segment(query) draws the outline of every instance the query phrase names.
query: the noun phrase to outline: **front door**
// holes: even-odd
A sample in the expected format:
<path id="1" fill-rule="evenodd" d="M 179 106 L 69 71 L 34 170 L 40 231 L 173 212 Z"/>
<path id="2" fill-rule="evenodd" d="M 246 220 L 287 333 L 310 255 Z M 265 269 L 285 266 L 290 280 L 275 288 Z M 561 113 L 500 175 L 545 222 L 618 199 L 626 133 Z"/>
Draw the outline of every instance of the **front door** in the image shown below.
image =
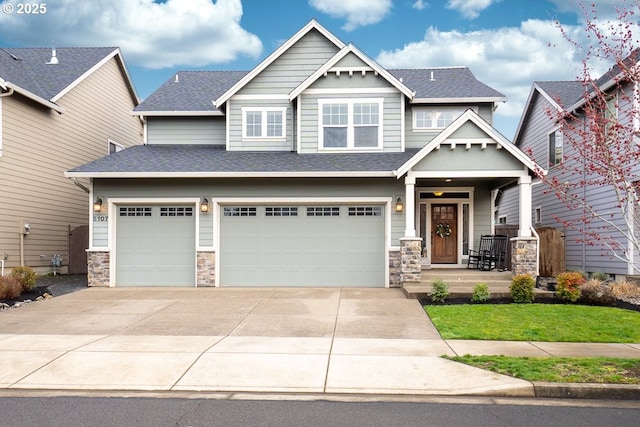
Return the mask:
<path id="1" fill-rule="evenodd" d="M 431 204 L 431 264 L 438 264 L 457 263 L 457 204 Z"/>

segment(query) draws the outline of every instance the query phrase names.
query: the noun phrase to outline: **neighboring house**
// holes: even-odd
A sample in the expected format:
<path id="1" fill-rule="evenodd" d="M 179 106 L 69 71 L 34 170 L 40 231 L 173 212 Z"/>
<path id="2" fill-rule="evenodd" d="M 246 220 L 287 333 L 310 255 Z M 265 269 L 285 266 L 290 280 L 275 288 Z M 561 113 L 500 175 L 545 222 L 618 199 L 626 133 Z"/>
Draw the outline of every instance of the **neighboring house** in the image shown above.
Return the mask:
<path id="1" fill-rule="evenodd" d="M 51 271 L 54 254 L 61 257 L 62 267 L 56 271 L 66 272 L 70 261 L 69 247 L 70 231 L 80 226 L 87 226 L 92 217 L 88 215 L 89 195 L 82 189 L 90 186 L 89 180 L 79 178 L 77 187 L 72 180 L 65 178 L 64 173 L 75 165 L 93 160 L 135 144 L 141 144 L 143 127 L 140 118 L 131 116 L 131 111 L 139 102 L 119 48 L 0 48 L 0 255 L 7 269 L 21 265 L 30 266 L 42 273 Z M 76 251 L 82 257 L 89 241 L 81 245 Z"/>
<path id="2" fill-rule="evenodd" d="M 560 127 L 556 118 L 558 113 L 571 113 L 576 117 L 572 125 L 579 129 L 587 127 L 583 110 L 585 99 L 585 84 L 580 81 L 546 81 L 533 84 L 514 139 L 514 144 L 522 150 L 529 153 L 536 162 L 548 169 L 547 174 L 549 179 L 556 178 L 561 182 L 584 182 L 588 169 L 587 165 L 578 165 L 577 169 L 562 167 L 566 162 L 576 156 L 575 148 L 566 142 L 568 129 Z M 559 231 L 558 236 L 564 241 L 564 270 L 579 270 L 588 274 L 602 272 L 614 277 L 635 274 L 631 264 L 614 258 L 604 246 L 590 243 L 591 237 L 581 231 L 581 209 L 570 209 L 557 197 L 555 192 L 548 184 L 536 179 L 533 185 L 531 220 L 535 228 L 549 227 Z M 595 81 L 595 85 L 608 94 L 607 106 L 616 117 L 632 117 L 631 114 L 619 114 L 617 108 L 638 108 L 617 100 L 622 98 L 618 90 L 633 91 L 633 85 L 624 83 L 618 84 L 620 77 L 619 68 L 614 67 Z M 588 184 L 579 188 L 579 198 L 601 212 L 617 205 L 617 199 L 611 187 Z M 517 189 L 507 187 L 501 192 L 495 216 L 498 223 L 518 225 L 520 208 Z M 580 225 L 580 227 L 568 227 L 559 219 Z M 627 242 L 620 237 L 619 242 L 626 247 Z M 614 221 L 621 221 L 618 213 L 618 218 L 608 217 Z M 598 223 L 594 221 L 592 227 L 597 227 Z M 630 95 L 624 99 L 635 99 Z"/>
<path id="3" fill-rule="evenodd" d="M 145 120 L 145 144 L 70 170 L 66 176 L 92 179 L 92 199 L 102 201 L 92 221 L 89 272 L 91 286 L 353 286 L 374 287 L 399 286 L 402 281 L 419 280 L 422 262 L 434 268 L 465 267 L 469 250 L 477 245 L 481 235 L 493 232 L 492 214 L 495 189 L 513 181 L 521 184 L 524 219 L 529 217 L 530 184 L 535 164 L 491 126 L 495 107 L 506 97 L 477 80 L 465 67 L 387 70 L 350 44 L 345 44 L 313 20 L 249 72 L 178 72 L 133 111 Z M 523 225 L 520 237 L 536 253 L 529 226 Z"/>

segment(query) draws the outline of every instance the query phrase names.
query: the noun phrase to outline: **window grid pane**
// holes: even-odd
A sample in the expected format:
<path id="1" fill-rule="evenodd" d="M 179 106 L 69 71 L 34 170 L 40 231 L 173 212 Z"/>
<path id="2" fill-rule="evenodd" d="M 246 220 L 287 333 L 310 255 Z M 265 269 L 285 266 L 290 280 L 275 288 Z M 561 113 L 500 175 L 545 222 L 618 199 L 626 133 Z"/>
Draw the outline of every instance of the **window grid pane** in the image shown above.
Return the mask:
<path id="1" fill-rule="evenodd" d="M 262 120 L 262 113 L 258 111 L 251 112 L 246 112 L 246 135 L 252 137 L 257 137 L 261 136 Z"/>
<path id="2" fill-rule="evenodd" d="M 295 216 L 299 215 L 298 214 L 298 207 L 266 207 L 265 216 L 270 217 Z"/>
<path id="3" fill-rule="evenodd" d="M 282 111 L 267 111 L 267 136 L 272 137 L 279 137 L 283 135 L 283 128 Z"/>
<path id="4" fill-rule="evenodd" d="M 165 217 L 189 217 L 193 216 L 193 207 L 160 207 L 160 216 Z"/>
<path id="5" fill-rule="evenodd" d="M 357 206 L 355 207 L 348 207 L 348 216 L 382 216 L 382 206 Z"/>
<path id="6" fill-rule="evenodd" d="M 229 217 L 229 216 L 242 217 L 255 217 L 257 213 L 257 207 L 223 207 L 223 215 Z"/>
<path id="7" fill-rule="evenodd" d="M 340 207 L 327 207 L 321 206 L 319 207 L 307 207 L 306 211 L 308 216 L 340 216 Z"/>
<path id="8" fill-rule="evenodd" d="M 119 207 L 119 216 L 138 217 L 145 216 L 143 217 L 148 217 L 152 216 L 152 207 Z"/>

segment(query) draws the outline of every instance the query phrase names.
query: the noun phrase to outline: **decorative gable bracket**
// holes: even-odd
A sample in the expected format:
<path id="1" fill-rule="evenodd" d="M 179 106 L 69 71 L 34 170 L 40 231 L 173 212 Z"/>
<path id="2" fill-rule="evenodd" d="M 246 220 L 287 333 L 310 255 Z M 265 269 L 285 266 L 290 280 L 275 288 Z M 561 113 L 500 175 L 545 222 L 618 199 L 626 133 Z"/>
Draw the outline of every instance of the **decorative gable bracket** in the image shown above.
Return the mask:
<path id="1" fill-rule="evenodd" d="M 374 75 L 377 76 L 379 75 L 377 71 L 370 67 L 364 66 L 343 67 L 332 67 L 324 72 L 324 78 L 330 73 L 335 73 L 338 78 L 343 74 L 348 74 L 351 78 L 354 74 L 359 74 L 363 77 L 365 77 L 367 72 L 373 72 Z"/>

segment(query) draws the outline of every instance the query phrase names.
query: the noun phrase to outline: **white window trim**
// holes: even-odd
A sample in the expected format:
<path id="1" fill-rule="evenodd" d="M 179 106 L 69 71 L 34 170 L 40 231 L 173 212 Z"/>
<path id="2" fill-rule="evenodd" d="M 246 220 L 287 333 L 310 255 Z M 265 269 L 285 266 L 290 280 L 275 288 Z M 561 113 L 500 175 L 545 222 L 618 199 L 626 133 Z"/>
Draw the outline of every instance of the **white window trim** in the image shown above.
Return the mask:
<path id="1" fill-rule="evenodd" d="M 502 225 L 508 224 L 507 223 L 507 215 L 499 215 L 498 218 L 497 224 Z"/>
<path id="2" fill-rule="evenodd" d="M 116 149 L 114 153 L 124 150 L 124 145 L 117 142 L 111 139 L 108 139 L 107 150 L 107 155 L 112 154 L 111 151 L 111 147 L 112 145 L 116 147 Z"/>
<path id="3" fill-rule="evenodd" d="M 435 126 L 427 127 L 419 127 L 417 124 L 417 113 L 425 111 L 441 112 L 448 111 L 458 111 L 459 113 L 458 117 L 463 114 L 467 109 L 471 109 L 478 114 L 478 107 L 465 106 L 461 107 L 455 106 L 422 106 L 420 107 L 413 107 L 412 112 L 412 131 L 416 132 L 420 132 L 435 131 L 444 129 L 446 127 L 439 127 Z M 433 118 L 436 122 L 437 124 L 437 119 Z"/>
<path id="4" fill-rule="evenodd" d="M 241 107 L 242 117 L 242 140 L 284 140 L 286 136 L 286 125 L 287 119 L 286 115 L 287 109 L 286 107 Z M 267 112 L 282 112 L 282 131 L 281 135 L 273 136 L 267 136 Z M 262 116 L 261 123 L 261 136 L 247 136 L 247 128 L 246 126 L 247 122 L 246 115 L 250 112 L 261 112 Z"/>
<path id="5" fill-rule="evenodd" d="M 534 224 L 541 224 L 542 222 L 542 206 L 536 206 L 534 209 Z"/>
<path id="6" fill-rule="evenodd" d="M 560 127 L 558 127 L 547 133 L 546 143 L 547 149 L 547 165 L 549 169 L 556 168 L 560 167 L 564 161 L 564 133 Z M 555 133 L 562 135 L 562 154 L 559 162 L 554 162 L 553 166 L 551 163 L 551 154 L 549 141 L 550 135 Z M 556 136 L 556 142 L 557 140 L 557 134 Z M 554 158 L 554 160 L 558 160 L 556 159 Z M 555 152 L 554 155 L 555 156 Z"/>
<path id="7" fill-rule="evenodd" d="M 383 116 L 384 98 L 323 98 L 318 100 L 318 150 L 326 152 L 365 151 L 374 151 L 383 149 Z M 378 142 L 376 147 L 355 147 L 354 127 L 353 118 L 353 106 L 358 103 L 377 103 L 379 107 L 378 110 Z M 326 104 L 347 104 L 347 147 L 324 147 L 323 116 L 323 106 Z"/>

